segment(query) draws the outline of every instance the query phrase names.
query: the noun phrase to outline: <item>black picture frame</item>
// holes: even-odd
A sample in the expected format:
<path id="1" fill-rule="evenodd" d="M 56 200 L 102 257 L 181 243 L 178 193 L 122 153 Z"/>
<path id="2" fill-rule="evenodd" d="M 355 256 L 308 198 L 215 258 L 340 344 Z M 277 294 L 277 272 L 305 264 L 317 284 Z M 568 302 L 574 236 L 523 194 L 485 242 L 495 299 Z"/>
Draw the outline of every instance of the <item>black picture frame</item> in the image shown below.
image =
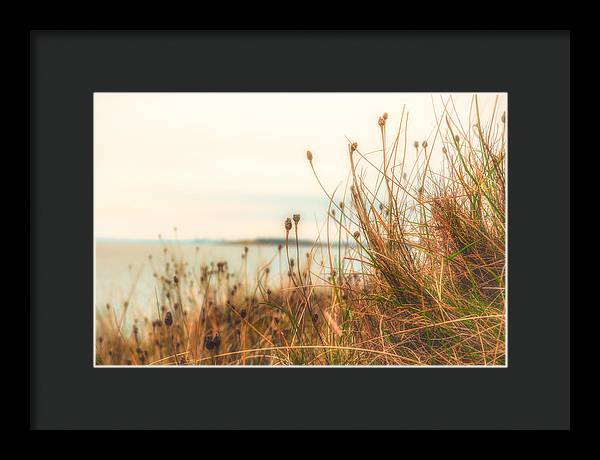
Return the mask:
<path id="1" fill-rule="evenodd" d="M 30 429 L 570 429 L 570 217 L 571 33 L 567 31 L 29 31 L 30 118 Z M 294 369 L 192 368 L 175 372 L 169 369 L 93 368 L 93 246 L 93 114 L 92 97 L 94 91 L 488 91 L 508 93 L 509 139 L 508 170 L 508 367 L 488 369 L 412 368 L 324 368 Z"/>

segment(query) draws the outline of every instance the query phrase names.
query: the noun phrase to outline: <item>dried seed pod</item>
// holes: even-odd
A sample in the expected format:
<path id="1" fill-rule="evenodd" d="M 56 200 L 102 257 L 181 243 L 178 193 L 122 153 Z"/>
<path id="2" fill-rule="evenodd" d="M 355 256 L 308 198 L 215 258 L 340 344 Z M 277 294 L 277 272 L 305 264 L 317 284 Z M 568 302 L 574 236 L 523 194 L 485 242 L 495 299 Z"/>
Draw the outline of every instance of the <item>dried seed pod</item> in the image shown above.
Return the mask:
<path id="1" fill-rule="evenodd" d="M 295 224 L 299 224 L 298 223 L 300 220 L 300 214 L 294 214 L 293 217 L 293 221 L 294 219 Z"/>
<path id="2" fill-rule="evenodd" d="M 165 315 L 164 321 L 165 325 L 170 327 L 173 323 L 173 317 L 171 312 L 169 310 Z"/>
<path id="3" fill-rule="evenodd" d="M 217 334 L 213 337 L 213 341 L 214 349 L 217 351 L 221 343 L 221 339 L 219 335 Z"/>
<path id="4" fill-rule="evenodd" d="M 290 231 L 292 227 L 292 223 L 290 218 L 288 216 L 285 221 L 285 227 L 286 231 Z"/>
<path id="5" fill-rule="evenodd" d="M 306 155 L 309 162 L 312 162 L 313 156 L 310 150 L 307 150 Z"/>

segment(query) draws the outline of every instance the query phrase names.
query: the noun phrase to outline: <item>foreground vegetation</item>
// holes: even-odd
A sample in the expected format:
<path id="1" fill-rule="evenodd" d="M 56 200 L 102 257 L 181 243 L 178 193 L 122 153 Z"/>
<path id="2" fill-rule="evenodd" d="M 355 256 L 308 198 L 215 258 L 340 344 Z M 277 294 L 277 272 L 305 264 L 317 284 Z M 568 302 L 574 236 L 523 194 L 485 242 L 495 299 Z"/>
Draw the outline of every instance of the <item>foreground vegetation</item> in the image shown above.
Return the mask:
<path id="1" fill-rule="evenodd" d="M 464 126 L 444 109 L 436 131 L 429 142 L 408 142 L 406 112 L 389 142 L 387 113 L 377 121 L 382 141 L 377 165 L 355 142 L 348 141 L 349 184 L 339 195 L 322 185 L 318 173 L 318 155 L 306 152 L 307 160 L 330 206 L 322 238 L 307 252 L 300 253 L 301 216 L 293 215 L 281 225 L 285 243 L 279 246 L 272 262 L 249 274 L 246 265 L 236 274 L 223 262 L 193 267 L 165 247 L 165 263 L 151 262 L 157 283 L 155 317 L 137 320 L 126 328 L 128 306 L 126 301 L 117 312 L 111 305 L 97 315 L 96 364 L 134 365 L 505 365 L 505 271 L 505 213 L 506 115 L 495 108 L 485 123 L 481 120 L 477 98 L 473 98 L 473 118 Z M 443 167 L 435 172 L 430 166 L 434 150 L 444 156 Z M 415 149 L 416 161 L 405 167 L 408 149 Z M 268 276 L 275 267 L 282 274 Z M 242 261 L 247 260 L 247 249 L 243 250 Z"/>

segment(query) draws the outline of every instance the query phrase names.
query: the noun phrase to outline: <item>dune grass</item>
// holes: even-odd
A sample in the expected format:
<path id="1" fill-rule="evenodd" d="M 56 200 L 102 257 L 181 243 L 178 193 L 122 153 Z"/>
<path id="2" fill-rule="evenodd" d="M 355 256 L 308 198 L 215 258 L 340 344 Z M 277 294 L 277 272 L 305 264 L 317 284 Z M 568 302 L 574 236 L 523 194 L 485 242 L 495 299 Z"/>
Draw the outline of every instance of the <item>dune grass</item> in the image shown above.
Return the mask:
<path id="1" fill-rule="evenodd" d="M 404 111 L 393 136 L 388 135 L 389 116 L 382 114 L 376 127 L 382 134 L 376 162 L 371 152 L 363 153 L 358 143 L 348 140 L 349 182 L 343 191 L 329 191 L 318 175 L 318 155 L 309 151 L 305 157 L 329 204 L 323 240 L 301 254 L 302 217 L 294 214 L 281 225 L 285 243 L 275 249 L 275 258 L 255 273 L 247 273 L 247 247 L 242 254 L 242 269 L 234 274 L 224 262 L 193 266 L 165 247 L 166 262 L 159 267 L 151 260 L 156 280 L 155 316 L 134 322 L 131 328 L 125 328 L 127 304 L 117 311 L 108 304 L 103 314 L 97 314 L 96 364 L 101 365 L 502 365 L 506 363 L 505 324 L 506 317 L 505 198 L 506 176 L 506 115 L 495 108 L 488 120 L 481 121 L 477 98 L 473 97 L 473 116 L 463 125 L 446 106 L 439 117 L 437 130 L 429 141 L 413 142 L 408 141 L 408 114 Z M 430 162 L 435 151 L 443 156 L 443 167 L 433 170 Z M 268 276 L 274 264 L 283 267 L 281 276 Z M 409 166 L 406 161 L 408 149 L 414 149 L 416 160 Z"/>

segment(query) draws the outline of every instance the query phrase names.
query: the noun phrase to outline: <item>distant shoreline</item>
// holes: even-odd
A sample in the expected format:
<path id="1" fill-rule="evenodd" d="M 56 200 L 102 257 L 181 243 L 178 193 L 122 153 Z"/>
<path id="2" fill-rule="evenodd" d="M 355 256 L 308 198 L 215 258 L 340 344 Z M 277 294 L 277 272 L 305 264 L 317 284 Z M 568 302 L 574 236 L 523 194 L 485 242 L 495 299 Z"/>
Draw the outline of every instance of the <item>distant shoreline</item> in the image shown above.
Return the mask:
<path id="1" fill-rule="evenodd" d="M 95 242 L 100 243 L 127 244 L 175 244 L 198 245 L 265 245 L 263 246 L 285 244 L 285 239 L 281 238 L 259 238 L 253 239 L 231 240 L 203 239 L 181 239 L 177 240 L 171 239 L 133 239 L 121 238 L 97 237 Z M 326 246 L 328 242 L 317 242 L 306 239 L 299 239 L 297 243 L 301 246 Z M 295 239 L 290 238 L 289 242 L 295 244 Z M 337 245 L 339 242 L 329 242 Z M 348 244 L 343 242 L 342 245 Z"/>

